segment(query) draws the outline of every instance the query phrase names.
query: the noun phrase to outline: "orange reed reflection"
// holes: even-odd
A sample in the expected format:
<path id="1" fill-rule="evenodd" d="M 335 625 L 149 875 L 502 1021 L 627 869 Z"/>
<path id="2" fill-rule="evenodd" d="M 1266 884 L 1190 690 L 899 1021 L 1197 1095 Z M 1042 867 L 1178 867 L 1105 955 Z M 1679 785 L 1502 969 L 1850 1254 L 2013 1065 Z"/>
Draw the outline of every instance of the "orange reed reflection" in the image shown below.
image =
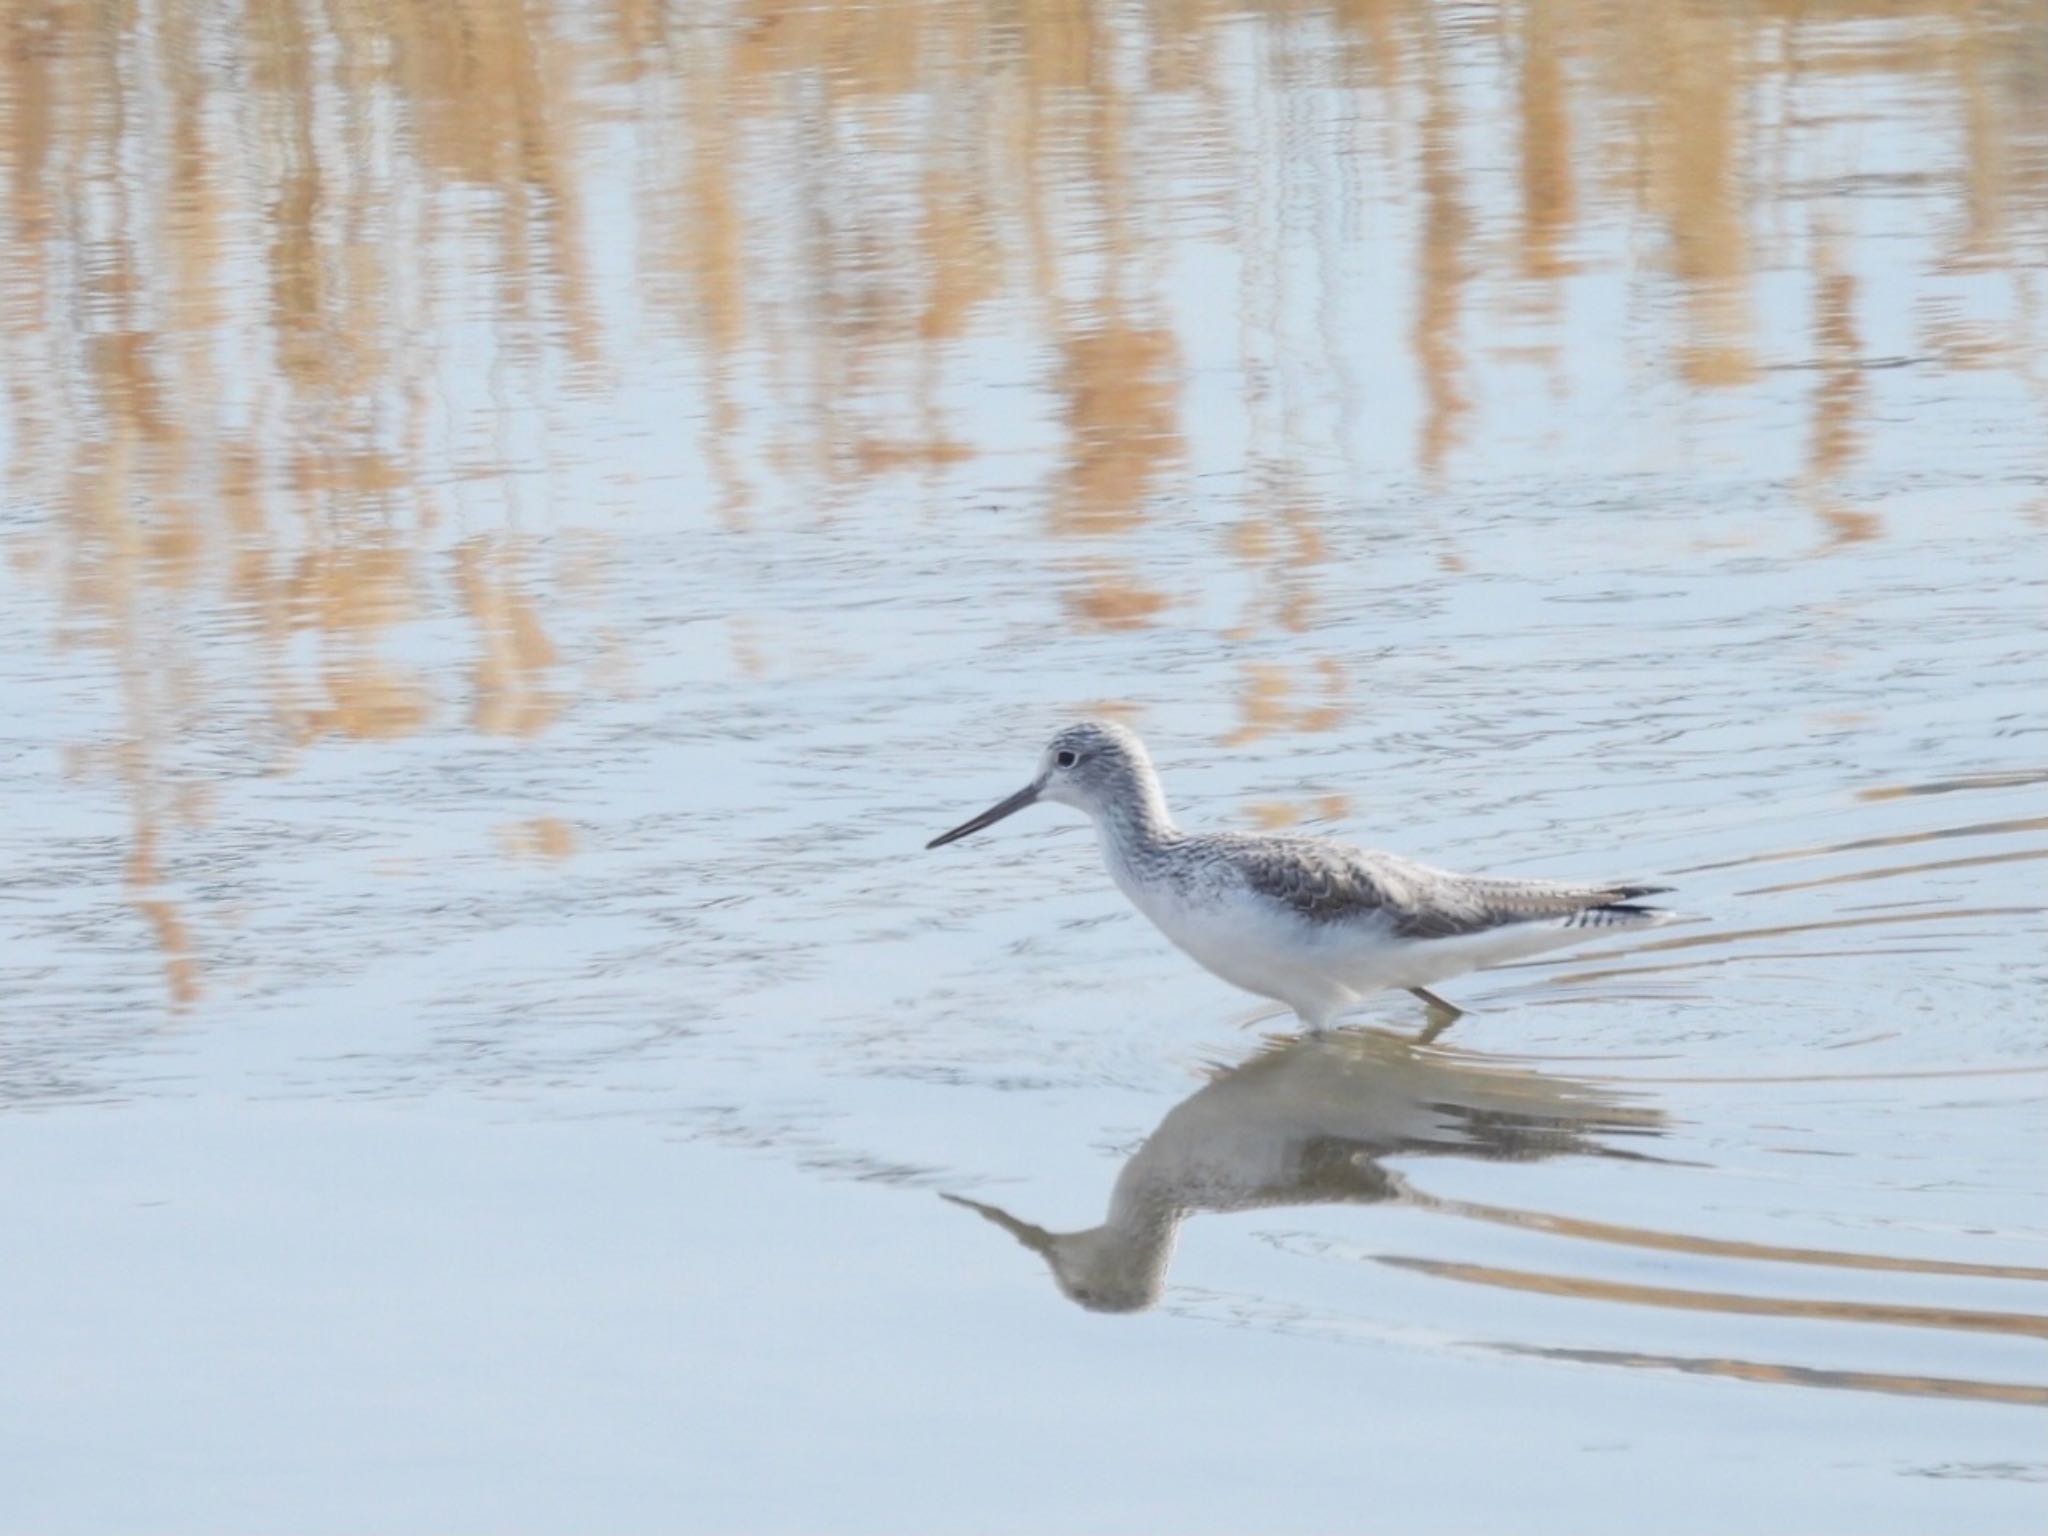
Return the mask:
<path id="1" fill-rule="evenodd" d="M 1817 234 L 1815 245 L 1814 353 L 1820 379 L 1814 393 L 1807 470 L 1807 492 L 1835 543 L 1851 543 L 1877 537 L 1881 522 L 1875 515 L 1843 505 L 1832 488 L 1860 450 L 1860 421 L 1868 390 L 1855 313 L 1857 282 L 1841 264 L 1837 239 L 1824 231 Z"/>
<path id="2" fill-rule="evenodd" d="M 1119 630 L 1157 623 L 1188 591 L 1120 542 L 1191 485 L 1190 370 L 1219 367 L 1190 344 L 1186 291 L 1191 259 L 1237 274 L 1241 374 L 1258 483 L 1225 547 L 1254 577 L 1238 635 L 1311 633 L 1335 498 L 1288 469 L 1317 444 L 1302 402 L 1345 392 L 1369 423 L 1377 374 L 1401 374 L 1417 404 L 1396 468 L 1445 482 L 1478 458 L 1491 380 L 1482 322 L 1512 313 L 1569 388 L 1564 285 L 1602 268 L 1633 284 L 1638 250 L 1677 311 L 1653 364 L 1687 390 L 1740 388 L 1757 373 L 1753 290 L 1782 207 L 1815 195 L 1800 146 L 1830 130 L 1818 90 L 1835 80 L 1894 90 L 1926 123 L 1907 170 L 1949 269 L 2014 272 L 2048 226 L 2048 122 L 2038 110 L 2040 8 L 2030 0 L 1777 0 L 1744 9 L 1519 0 L 1482 29 L 1421 0 L 1255 0 L 1106 11 L 1058 0 L 829 5 L 763 0 L 685 14 L 628 0 L 342 0 L 139 0 L 130 6 L 13 7 L 0 21 L 0 339 L 12 499 L 46 515 L 8 554 L 11 569 L 62 591 L 65 639 L 103 651 L 122 688 L 118 781 L 134 812 L 129 888 L 182 997 L 195 996 L 204 932 L 163 878 L 186 779 L 170 748 L 213 694 L 249 690 L 267 731 L 294 747 L 387 741 L 448 722 L 439 701 L 468 695 L 470 729 L 529 738 L 558 718 L 563 580 L 487 506 L 446 535 L 451 484 L 502 488 L 555 452 L 601 455 L 615 374 L 661 351 L 713 518 L 738 531 L 906 476 L 933 486 L 1014 448 L 1011 414 L 1043 421 L 1056 446 L 1024 491 L 1055 547 L 1051 593 L 1079 623 Z M 1865 405 L 1854 265 L 1821 240 L 1803 327 L 1817 364 L 1808 459 L 1815 503 L 1845 538 L 1878 531 L 1830 490 L 1854 466 Z M 1405 355 L 1354 359 L 1332 334 L 1284 356 L 1309 230 L 1332 245 L 1365 228 L 1397 231 L 1387 302 Z M 1236 738 L 1332 728 L 1346 716 L 1344 659 L 1313 653 L 1286 668 L 1244 663 Z M 1934 298 L 1915 311 L 1942 366 L 2023 368 L 2026 349 Z M 472 637 L 454 659 L 419 659 L 407 632 L 452 614 Z M 1020 412 L 953 389 L 965 363 L 999 374 Z"/>

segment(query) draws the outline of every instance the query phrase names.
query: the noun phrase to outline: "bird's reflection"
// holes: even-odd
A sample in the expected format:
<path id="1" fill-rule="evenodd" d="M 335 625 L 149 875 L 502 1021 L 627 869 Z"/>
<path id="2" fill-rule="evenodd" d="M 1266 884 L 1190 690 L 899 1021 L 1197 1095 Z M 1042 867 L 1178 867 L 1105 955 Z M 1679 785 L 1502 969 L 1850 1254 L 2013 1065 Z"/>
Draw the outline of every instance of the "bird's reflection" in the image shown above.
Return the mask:
<path id="1" fill-rule="evenodd" d="M 1662 1112 L 1598 1086 L 1463 1053 L 1431 1049 L 1382 1031 L 1348 1030 L 1324 1035 L 1280 1038 L 1237 1066 L 1216 1069 L 1207 1085 L 1173 1108 L 1126 1164 L 1114 1186 L 1105 1221 L 1086 1230 L 1056 1234 L 984 1203 L 949 1194 L 945 1198 L 979 1213 L 1045 1258 L 1062 1293 L 1085 1308 L 1121 1312 L 1142 1310 L 1159 1300 L 1178 1227 L 1191 1213 L 1298 1205 L 1377 1202 L 1406 1196 L 1404 1180 L 1379 1164 L 1385 1156 L 1436 1153 L 1518 1162 L 1569 1153 L 1635 1158 L 1619 1141 L 1662 1134 Z"/>

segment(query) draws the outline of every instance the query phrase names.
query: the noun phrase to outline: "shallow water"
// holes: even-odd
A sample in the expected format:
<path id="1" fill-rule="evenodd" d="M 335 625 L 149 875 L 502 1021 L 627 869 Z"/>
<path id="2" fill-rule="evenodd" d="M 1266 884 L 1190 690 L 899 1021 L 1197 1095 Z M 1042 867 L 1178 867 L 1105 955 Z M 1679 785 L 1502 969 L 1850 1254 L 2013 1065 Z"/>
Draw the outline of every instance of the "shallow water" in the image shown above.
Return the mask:
<path id="1" fill-rule="evenodd" d="M 0 1158 L 1 1287 L 0 1528 L 23 1531 L 800 1530 L 2037 1530 L 2048 1511 L 2044 964 L 2043 530 L 2048 504 L 2048 13 L 2039 5 L 1049 7 L 140 6 L 17 15 L 0 58 L 5 603 L 0 605 Z M 922 841 L 1020 784 L 1050 727 L 1086 709 L 1137 723 L 1189 823 L 1321 829 L 1465 868 L 1666 879 L 1696 922 L 1445 984 L 1473 1012 L 1427 1050 L 1405 995 L 1317 1043 L 1189 965 L 1124 907 L 1071 815 L 1041 811 L 931 855 Z"/>

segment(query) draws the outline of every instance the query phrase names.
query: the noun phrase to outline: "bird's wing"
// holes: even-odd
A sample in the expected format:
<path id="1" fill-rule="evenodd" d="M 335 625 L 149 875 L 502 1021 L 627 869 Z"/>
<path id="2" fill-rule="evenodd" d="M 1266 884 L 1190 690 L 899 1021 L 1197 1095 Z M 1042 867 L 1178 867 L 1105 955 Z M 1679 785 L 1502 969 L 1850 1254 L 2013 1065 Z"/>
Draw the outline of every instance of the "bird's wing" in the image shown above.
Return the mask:
<path id="1" fill-rule="evenodd" d="M 1233 841 L 1230 860 L 1252 889 L 1320 923 L 1376 917 L 1389 923 L 1398 937 L 1443 938 L 1611 907 L 1670 888 L 1632 883 L 1581 884 L 1555 881 L 1472 876 L 1441 870 L 1406 859 L 1310 838 L 1247 838 Z"/>

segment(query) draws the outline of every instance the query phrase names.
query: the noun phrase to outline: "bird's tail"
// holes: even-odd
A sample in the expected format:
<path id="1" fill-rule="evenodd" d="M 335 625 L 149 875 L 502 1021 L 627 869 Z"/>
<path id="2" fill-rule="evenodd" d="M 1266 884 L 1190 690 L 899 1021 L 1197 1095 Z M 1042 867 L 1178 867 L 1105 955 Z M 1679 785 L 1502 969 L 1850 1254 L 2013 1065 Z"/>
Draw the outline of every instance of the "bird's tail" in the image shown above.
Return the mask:
<path id="1" fill-rule="evenodd" d="M 1604 929 L 1637 929 L 1661 926 L 1678 920 L 1681 914 L 1668 908 L 1644 905 L 1628 899 L 1587 906 L 1565 917 L 1563 926 L 1573 929 L 1599 930 Z M 1643 894 L 1650 894 L 1664 888 L 1644 888 Z"/>

